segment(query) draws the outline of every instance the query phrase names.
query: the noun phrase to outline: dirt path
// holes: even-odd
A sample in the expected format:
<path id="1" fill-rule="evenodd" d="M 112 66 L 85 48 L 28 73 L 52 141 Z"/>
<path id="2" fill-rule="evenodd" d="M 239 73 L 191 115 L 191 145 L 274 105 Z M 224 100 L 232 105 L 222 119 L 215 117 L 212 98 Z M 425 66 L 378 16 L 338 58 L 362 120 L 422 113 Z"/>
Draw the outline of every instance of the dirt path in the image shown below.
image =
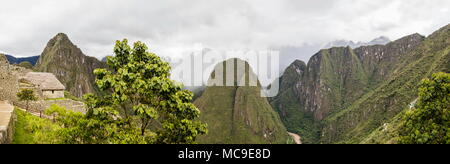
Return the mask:
<path id="1" fill-rule="evenodd" d="M 13 110 L 13 106 L 9 104 L 5 101 L 0 101 L 0 131 L 4 130 L 5 131 L 6 131 L 8 126 L 10 122 L 11 117 Z"/>
<path id="2" fill-rule="evenodd" d="M 301 137 L 297 134 L 288 132 L 289 135 L 293 138 L 297 145 L 298 144 L 302 144 L 301 139 Z"/>

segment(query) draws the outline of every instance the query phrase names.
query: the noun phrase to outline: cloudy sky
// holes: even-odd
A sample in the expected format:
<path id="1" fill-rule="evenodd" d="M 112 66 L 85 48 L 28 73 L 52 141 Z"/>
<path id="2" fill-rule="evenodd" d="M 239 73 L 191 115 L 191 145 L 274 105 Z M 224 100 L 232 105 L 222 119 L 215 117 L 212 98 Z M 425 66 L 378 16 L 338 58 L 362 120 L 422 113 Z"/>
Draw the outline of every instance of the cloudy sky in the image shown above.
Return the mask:
<path id="1" fill-rule="evenodd" d="M 148 44 L 153 51 L 163 56 L 178 56 L 198 45 L 211 48 L 222 49 L 265 49 L 271 47 L 291 46 L 296 47 L 322 45 L 334 40 L 343 39 L 358 41 L 368 41 L 379 36 L 386 36 L 393 39 L 416 32 L 427 35 L 441 27 L 450 23 L 450 1 L 445 0 L 267 0 L 126 0 L 13 0 L 2 0 L 0 7 L 0 51 L 19 56 L 27 56 L 40 55 L 48 40 L 60 32 L 68 34 L 72 41 L 80 47 L 85 54 L 99 58 L 111 54 L 113 46 L 115 40 L 127 38 L 132 41 L 141 40 Z M 299 54 L 299 58 L 308 59 L 312 54 Z"/>

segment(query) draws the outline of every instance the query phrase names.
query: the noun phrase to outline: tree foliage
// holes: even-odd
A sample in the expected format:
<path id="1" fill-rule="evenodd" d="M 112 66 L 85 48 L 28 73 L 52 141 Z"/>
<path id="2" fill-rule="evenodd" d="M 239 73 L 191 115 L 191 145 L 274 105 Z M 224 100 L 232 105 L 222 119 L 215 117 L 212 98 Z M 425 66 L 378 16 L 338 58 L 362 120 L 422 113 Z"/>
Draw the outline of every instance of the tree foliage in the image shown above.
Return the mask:
<path id="1" fill-rule="evenodd" d="M 432 75 L 432 78 L 423 80 L 419 89 L 419 98 L 415 107 L 406 113 L 403 121 L 401 124 L 399 142 L 405 144 L 450 144 L 450 111 L 449 113 L 450 105 L 450 74 L 442 73 L 437 73 Z"/>
<path id="2" fill-rule="evenodd" d="M 131 128 L 124 126 L 120 119 L 113 119 L 114 113 L 96 113 L 92 110 L 86 114 L 79 112 L 75 112 L 53 104 L 49 109 L 46 110 L 46 115 L 52 116 L 55 123 L 61 127 L 63 127 L 54 132 L 60 137 L 60 143 L 67 144 L 145 144 L 149 143 L 144 136 L 142 136 Z"/>
<path id="3" fill-rule="evenodd" d="M 33 67 L 33 66 L 29 61 L 25 61 L 20 63 L 19 62 L 18 66 L 23 67 L 28 69 L 32 69 Z"/>
<path id="4" fill-rule="evenodd" d="M 26 109 L 28 112 L 29 108 L 29 102 L 32 101 L 36 101 L 37 99 L 38 98 L 34 95 L 34 91 L 30 89 L 22 89 L 21 91 L 17 93 L 17 97 L 18 97 L 20 101 L 26 101 Z"/>
<path id="5" fill-rule="evenodd" d="M 207 132 L 206 125 L 198 121 L 200 111 L 191 102 L 193 96 L 191 92 L 182 89 L 182 85 L 175 82 L 170 79 L 170 65 L 162 60 L 155 54 L 148 52 L 147 46 L 140 42 L 136 42 L 132 49 L 128 44 L 127 39 L 122 41 L 117 41 L 114 50 L 116 56 L 107 58 L 108 69 L 98 69 L 94 71 L 96 78 L 96 83 L 106 96 L 97 96 L 90 94 L 84 96 L 87 109 L 87 113 L 83 114 L 69 111 L 56 107 L 47 111 L 47 114 L 55 116 L 55 121 L 61 124 L 65 128 L 60 131 L 60 135 L 65 136 L 64 143 L 155 143 L 162 144 L 195 143 L 196 137 Z"/>

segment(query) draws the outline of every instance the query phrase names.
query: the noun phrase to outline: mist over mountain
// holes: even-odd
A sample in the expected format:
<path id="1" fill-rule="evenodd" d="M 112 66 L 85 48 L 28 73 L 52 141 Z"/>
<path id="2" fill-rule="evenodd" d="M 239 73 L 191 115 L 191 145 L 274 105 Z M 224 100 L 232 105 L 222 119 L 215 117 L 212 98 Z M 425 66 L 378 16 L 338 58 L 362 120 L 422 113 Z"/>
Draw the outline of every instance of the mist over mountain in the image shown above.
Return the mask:
<path id="1" fill-rule="evenodd" d="M 305 45 L 295 46 L 284 46 L 273 49 L 279 51 L 280 55 L 280 73 L 284 73 L 282 72 L 291 64 L 296 60 L 308 61 L 312 54 L 317 53 L 315 52 L 319 51 L 321 46 L 318 44 L 303 44 Z"/>
<path id="2" fill-rule="evenodd" d="M 324 46 L 321 48 L 328 49 L 326 48 L 339 47 L 345 47 L 349 46 L 352 48 L 357 48 L 362 46 L 379 45 L 384 45 L 392 41 L 387 37 L 383 36 L 376 38 L 368 42 L 360 42 L 362 41 L 356 42 L 348 40 L 338 40 L 328 43 Z"/>

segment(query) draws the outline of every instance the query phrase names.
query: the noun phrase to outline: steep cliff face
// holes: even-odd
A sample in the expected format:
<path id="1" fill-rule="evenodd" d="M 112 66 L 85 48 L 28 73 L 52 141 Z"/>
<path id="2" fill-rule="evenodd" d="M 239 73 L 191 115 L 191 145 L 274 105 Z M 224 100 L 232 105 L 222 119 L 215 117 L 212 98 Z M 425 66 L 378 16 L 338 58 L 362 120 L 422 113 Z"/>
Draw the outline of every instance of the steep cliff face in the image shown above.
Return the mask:
<path id="1" fill-rule="evenodd" d="M 450 25 L 442 28 L 426 38 L 418 34 L 410 35 L 385 45 L 364 46 L 354 49 L 348 48 L 334 48 L 323 50 L 311 58 L 304 73 L 297 78 L 281 78 L 281 80 L 298 80 L 295 86 L 300 86 L 291 91 L 283 87 L 279 95 L 271 101 L 272 106 L 278 110 L 283 121 L 290 118 L 289 122 L 284 122 L 289 129 L 296 128 L 301 132 L 308 133 L 312 129 L 315 134 L 318 128 L 322 131 L 311 141 L 326 143 L 348 143 L 393 142 L 392 135 L 384 135 L 380 130 L 383 126 L 394 127 L 403 110 L 417 97 L 417 88 L 420 80 L 427 77 L 436 72 L 450 72 Z M 305 118 L 299 117 L 293 119 L 283 113 L 283 102 L 293 101 L 286 97 L 294 97 L 299 101 L 294 103 L 301 113 L 295 115 L 305 115 L 310 113 L 314 116 L 313 120 L 320 123 L 320 128 L 304 122 Z M 285 76 L 291 76 L 286 70 Z M 282 83 L 291 84 L 291 81 Z"/>
<path id="2" fill-rule="evenodd" d="M 334 110 L 341 109 L 348 102 L 354 101 L 358 96 L 362 94 L 367 84 L 368 79 L 360 60 L 350 47 L 342 47 L 338 48 L 333 48 L 325 50 L 322 50 L 317 54 L 313 56 L 308 64 L 307 69 L 302 79 L 304 84 L 299 93 L 304 94 L 305 100 L 305 107 L 307 111 L 313 112 L 316 120 L 321 120 Z"/>
<path id="3" fill-rule="evenodd" d="M 306 110 L 305 105 L 306 99 L 305 95 L 300 92 L 303 92 L 304 84 L 303 78 L 307 68 L 306 64 L 302 61 L 297 60 L 288 67 L 280 78 L 280 90 L 279 94 L 275 97 L 269 99 L 272 106 L 278 113 L 282 121 L 286 127 L 288 131 L 293 133 L 300 134 L 302 139 L 302 143 L 317 143 L 320 136 L 320 130 L 318 122 L 314 118 L 313 113 Z"/>
<path id="4" fill-rule="evenodd" d="M 383 46 L 365 46 L 357 48 L 354 50 L 358 57 L 361 61 L 365 71 L 369 78 L 370 84 L 375 85 L 388 78 L 391 73 L 402 68 L 407 64 L 408 59 L 414 57 L 409 53 L 420 45 L 424 41 L 425 37 L 418 34 L 414 34 L 402 38 L 390 43 Z"/>
<path id="5" fill-rule="evenodd" d="M 356 101 L 350 106 L 339 112 L 327 118 L 323 122 L 324 126 L 321 141 L 328 143 L 342 142 L 349 143 L 358 143 L 364 140 L 370 136 L 370 138 L 381 138 L 375 136 L 378 134 L 369 135 L 377 128 L 382 126 L 386 123 L 393 121 L 395 123 L 398 116 L 403 110 L 408 108 L 409 104 L 417 98 L 417 89 L 421 80 L 425 78 L 430 77 L 432 73 L 441 72 L 450 72 L 450 24 L 432 34 L 419 44 L 412 50 L 406 53 L 398 62 L 401 65 L 393 70 L 391 74 L 382 81 L 373 91 L 369 92 Z M 422 38 L 417 36 L 412 36 L 415 38 Z M 386 138 L 383 140 L 391 140 Z M 407 46 L 409 44 L 402 44 Z"/>
<path id="6" fill-rule="evenodd" d="M 254 86 L 249 85 L 248 80 L 257 78 L 247 63 L 237 59 L 231 59 L 215 67 L 223 67 L 224 72 L 223 76 L 213 73 L 210 79 L 223 81 L 234 76 L 234 86 L 208 86 L 200 97 L 193 103 L 202 111 L 201 120 L 207 123 L 209 132 L 208 134 L 199 138 L 198 141 L 201 143 L 249 144 L 272 143 L 286 143 L 288 138 L 287 132 L 278 115 L 271 107 L 266 98 L 261 97 L 261 89 L 260 85 Z M 245 63 L 245 71 L 241 68 L 237 68 L 237 64 L 234 64 L 235 68 L 227 71 L 226 67 L 230 67 L 229 61 L 233 61 Z M 237 82 L 244 80 L 248 81 L 242 86 L 237 84 Z M 245 72 L 243 75 L 237 72 Z M 232 70 L 235 72 L 228 72 Z"/>
<path id="7" fill-rule="evenodd" d="M 80 97 L 87 93 L 96 93 L 96 88 L 94 84 L 95 80 L 95 76 L 93 75 L 93 71 L 98 68 L 104 68 L 107 66 L 95 58 L 84 55 L 82 51 L 76 46 L 71 42 L 67 35 L 60 33 L 50 40 L 41 55 L 34 69 L 41 72 L 49 72 L 55 74 L 58 79 L 64 84 L 69 92 L 75 96 Z"/>
<path id="8" fill-rule="evenodd" d="M 322 126 L 327 126 L 324 120 L 339 114 L 343 110 L 350 107 L 368 93 L 374 90 L 393 75 L 401 71 L 413 61 L 419 58 L 419 55 L 412 53 L 424 42 L 424 37 L 418 34 L 413 34 L 384 45 L 363 46 L 355 49 L 348 47 L 337 47 L 321 50 L 311 58 L 308 64 L 301 73 L 295 74 L 291 71 L 298 64 L 294 63 L 285 72 L 280 79 L 281 85 L 280 93 L 277 97 L 270 99 L 272 107 L 277 110 L 286 126 L 289 130 L 306 137 L 306 141 L 317 142 L 320 137 Z"/>
<path id="9" fill-rule="evenodd" d="M 307 98 L 305 105 L 308 110 L 314 112 L 316 120 L 321 120 L 332 112 L 338 112 L 335 110 L 340 110 L 347 107 L 364 94 L 371 90 L 397 70 L 405 66 L 405 59 L 414 57 L 408 54 L 414 49 L 423 41 L 424 37 L 417 34 L 413 34 L 392 42 L 386 45 L 363 46 L 355 49 L 348 48 L 333 48 L 321 51 L 312 57 L 307 69 L 304 80 L 306 84 L 303 92 Z"/>
<path id="10" fill-rule="evenodd" d="M 409 53 L 423 41 L 424 37 L 416 34 L 399 39 L 386 45 L 363 46 L 354 50 L 349 47 L 338 47 L 322 50 L 312 57 L 309 62 L 304 73 L 297 78 L 302 87 L 297 88 L 298 97 L 304 97 L 304 103 L 306 111 L 313 112 L 315 120 L 321 120 L 326 117 L 331 113 L 347 107 L 364 94 L 371 90 L 397 70 L 408 64 L 404 59 L 413 58 Z"/>

